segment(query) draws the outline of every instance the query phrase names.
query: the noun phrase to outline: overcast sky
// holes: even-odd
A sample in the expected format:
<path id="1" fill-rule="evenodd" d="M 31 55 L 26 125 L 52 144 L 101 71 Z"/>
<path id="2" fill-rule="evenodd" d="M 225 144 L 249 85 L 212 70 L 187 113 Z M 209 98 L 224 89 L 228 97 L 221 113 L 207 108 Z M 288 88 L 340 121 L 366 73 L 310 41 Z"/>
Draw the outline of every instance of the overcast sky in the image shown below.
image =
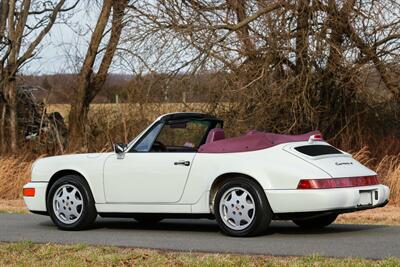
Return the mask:
<path id="1" fill-rule="evenodd" d="M 55 24 L 41 45 L 37 56 L 24 66 L 22 70 L 23 74 L 48 74 L 64 72 L 76 72 L 79 65 L 74 62 L 78 62 L 78 58 L 82 57 L 87 47 L 87 43 L 89 39 L 90 35 L 89 29 L 93 29 L 99 8 L 95 6 L 89 8 L 81 4 L 75 9 L 74 14 L 68 21 L 69 21 L 68 25 L 63 23 Z"/>

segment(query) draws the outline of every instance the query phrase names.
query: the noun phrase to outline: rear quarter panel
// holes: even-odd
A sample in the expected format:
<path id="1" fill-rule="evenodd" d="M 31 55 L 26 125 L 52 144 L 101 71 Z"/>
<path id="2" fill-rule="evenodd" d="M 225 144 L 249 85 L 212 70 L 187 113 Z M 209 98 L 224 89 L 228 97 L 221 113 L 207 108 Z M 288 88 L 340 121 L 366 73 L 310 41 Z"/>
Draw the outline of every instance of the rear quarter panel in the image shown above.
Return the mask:
<path id="1" fill-rule="evenodd" d="M 350 154 L 342 151 L 343 154 L 334 154 L 318 156 L 311 157 L 297 151 L 294 147 L 305 145 L 309 145 L 309 142 L 300 142 L 296 143 L 291 143 L 287 144 L 282 148 L 286 151 L 310 163 L 324 171 L 334 178 L 346 177 L 363 176 L 376 175 L 376 173 L 363 165 L 356 160 L 352 158 Z M 330 145 L 324 142 L 317 142 L 314 144 Z"/>
<path id="2" fill-rule="evenodd" d="M 296 188 L 299 180 L 311 177 L 330 178 L 327 173 L 307 162 L 283 150 L 283 145 L 278 145 L 271 148 L 256 151 L 231 153 L 197 153 L 194 159 L 181 203 L 195 203 L 204 193 L 210 189 L 215 179 L 224 174 L 231 173 L 238 173 L 247 175 L 257 180 L 263 189 L 292 189 Z"/>

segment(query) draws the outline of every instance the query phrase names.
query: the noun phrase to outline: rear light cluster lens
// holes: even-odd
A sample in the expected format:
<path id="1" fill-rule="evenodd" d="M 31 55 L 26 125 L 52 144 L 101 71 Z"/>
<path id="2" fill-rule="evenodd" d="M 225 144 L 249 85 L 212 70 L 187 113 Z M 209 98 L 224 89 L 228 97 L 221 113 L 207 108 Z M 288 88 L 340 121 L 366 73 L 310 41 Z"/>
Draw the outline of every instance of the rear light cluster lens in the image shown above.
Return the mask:
<path id="1" fill-rule="evenodd" d="M 315 134 L 313 137 L 314 140 L 323 140 L 323 138 L 322 134 Z"/>
<path id="2" fill-rule="evenodd" d="M 312 143 L 314 141 L 323 141 L 323 137 L 322 134 L 318 133 L 318 134 L 311 135 L 308 140 L 308 142 Z"/>
<path id="3" fill-rule="evenodd" d="M 336 188 L 355 187 L 364 186 L 375 185 L 379 184 L 378 178 L 375 174 L 374 176 L 370 176 L 348 177 L 343 178 L 323 179 L 304 179 L 299 182 L 297 189 L 321 189 Z"/>
<path id="4" fill-rule="evenodd" d="M 23 196 L 26 197 L 34 197 L 35 195 L 35 188 L 23 188 Z"/>

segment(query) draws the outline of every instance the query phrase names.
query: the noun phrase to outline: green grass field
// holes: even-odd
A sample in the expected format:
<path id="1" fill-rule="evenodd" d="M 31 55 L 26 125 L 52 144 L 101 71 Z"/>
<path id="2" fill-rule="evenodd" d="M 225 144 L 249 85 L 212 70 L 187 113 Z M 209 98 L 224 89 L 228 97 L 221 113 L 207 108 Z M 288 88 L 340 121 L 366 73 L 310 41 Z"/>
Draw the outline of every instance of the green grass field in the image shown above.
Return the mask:
<path id="1" fill-rule="evenodd" d="M 328 258 L 316 255 L 301 257 L 280 257 L 219 254 L 168 252 L 160 251 L 97 246 L 73 245 L 35 244 L 28 242 L 21 242 L 19 243 L 0 243 L 0 266 L 325 266 L 400 266 L 400 259 L 392 258 L 377 261 L 364 259 L 350 258 Z"/>

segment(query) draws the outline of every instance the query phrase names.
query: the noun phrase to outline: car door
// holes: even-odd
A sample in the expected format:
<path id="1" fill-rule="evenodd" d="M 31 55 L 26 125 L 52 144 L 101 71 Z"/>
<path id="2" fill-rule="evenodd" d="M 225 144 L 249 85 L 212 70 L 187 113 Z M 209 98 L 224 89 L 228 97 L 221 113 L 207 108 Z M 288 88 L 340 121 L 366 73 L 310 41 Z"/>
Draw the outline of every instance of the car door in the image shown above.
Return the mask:
<path id="1" fill-rule="evenodd" d="M 192 127 L 186 127 L 192 122 L 174 122 L 173 124 L 169 123 L 160 123 L 156 125 L 128 152 L 121 159 L 116 155 L 111 155 L 106 161 L 104 167 L 104 183 L 106 199 L 107 203 L 173 203 L 179 201 L 183 193 L 193 160 L 197 151 L 196 147 L 201 143 L 208 131 L 209 126 L 203 123 L 195 125 L 197 129 L 193 131 Z"/>
<path id="2" fill-rule="evenodd" d="M 179 201 L 183 191 L 195 153 L 173 153 L 169 154 L 163 153 L 127 153 L 123 159 L 118 159 L 114 154 L 107 159 L 104 169 L 106 201 L 112 203 L 170 203 Z"/>

